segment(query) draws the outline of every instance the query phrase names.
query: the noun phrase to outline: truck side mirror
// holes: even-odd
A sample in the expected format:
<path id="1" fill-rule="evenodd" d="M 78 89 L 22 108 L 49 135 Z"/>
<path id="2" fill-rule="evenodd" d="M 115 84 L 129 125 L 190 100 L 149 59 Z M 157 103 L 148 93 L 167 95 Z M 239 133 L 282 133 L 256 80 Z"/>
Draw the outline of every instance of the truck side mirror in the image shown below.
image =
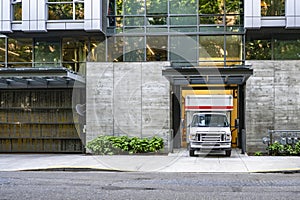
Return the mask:
<path id="1" fill-rule="evenodd" d="M 239 119 L 235 119 L 235 128 L 238 128 L 239 126 Z"/>

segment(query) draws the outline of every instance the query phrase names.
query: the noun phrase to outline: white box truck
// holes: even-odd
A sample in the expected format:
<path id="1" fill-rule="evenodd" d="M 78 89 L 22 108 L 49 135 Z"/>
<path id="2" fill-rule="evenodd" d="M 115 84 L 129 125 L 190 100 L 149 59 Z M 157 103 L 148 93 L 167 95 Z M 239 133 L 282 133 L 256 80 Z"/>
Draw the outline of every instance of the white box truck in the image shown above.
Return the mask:
<path id="1" fill-rule="evenodd" d="M 185 99 L 185 109 L 187 129 L 187 143 L 189 151 L 189 156 L 194 156 L 198 154 L 202 151 L 209 151 L 209 152 L 217 150 L 220 151 L 225 151 L 226 156 L 230 157 L 231 153 L 231 145 L 232 137 L 231 133 L 229 120 L 230 118 L 230 114 L 233 109 L 233 95 L 187 95 Z"/>

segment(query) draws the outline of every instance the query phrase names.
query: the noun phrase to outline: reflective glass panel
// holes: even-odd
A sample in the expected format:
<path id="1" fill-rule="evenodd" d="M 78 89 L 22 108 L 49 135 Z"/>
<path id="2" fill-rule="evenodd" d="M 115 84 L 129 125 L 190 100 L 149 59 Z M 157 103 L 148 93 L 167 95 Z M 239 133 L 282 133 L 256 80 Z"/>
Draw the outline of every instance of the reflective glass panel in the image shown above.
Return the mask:
<path id="1" fill-rule="evenodd" d="M 7 45 L 8 51 L 8 58 L 9 66 L 10 68 L 13 64 L 14 63 L 18 62 L 25 63 L 32 62 L 32 39 L 26 39 L 28 38 L 20 39 L 15 39 L 9 38 L 8 41 L 8 47 Z"/>
<path id="2" fill-rule="evenodd" d="M 222 13 L 221 11 L 223 3 L 223 0 L 199 0 L 199 14 L 218 14 Z"/>
<path id="3" fill-rule="evenodd" d="M 16 21 L 21 21 L 22 19 L 22 2 L 18 1 L 13 2 L 15 1 L 12 2 L 13 16 L 13 20 Z"/>
<path id="4" fill-rule="evenodd" d="M 167 60 L 168 38 L 167 36 L 148 36 L 147 39 L 146 51 L 147 53 L 147 61 L 165 61 Z"/>
<path id="5" fill-rule="evenodd" d="M 167 14 L 168 10 L 168 1 L 166 0 L 146 0 L 147 11 L 147 15 L 150 14 L 150 15 L 163 14 Z"/>
<path id="6" fill-rule="evenodd" d="M 58 41 L 35 41 L 34 48 L 34 57 L 35 67 L 56 67 L 61 66 L 61 55 L 60 42 Z"/>
<path id="7" fill-rule="evenodd" d="M 104 37 L 94 37 L 90 39 L 90 48 L 89 57 L 88 61 L 93 62 L 105 62 L 106 60 L 106 42 Z"/>
<path id="8" fill-rule="evenodd" d="M 246 50 L 246 59 L 249 60 L 271 60 L 272 58 L 272 48 L 271 41 L 269 40 L 254 40 L 252 41 L 247 41 L 245 46 Z"/>
<path id="9" fill-rule="evenodd" d="M 124 17 L 124 22 L 125 26 L 143 26 L 144 24 L 144 17 L 126 17 L 128 16 Z"/>
<path id="10" fill-rule="evenodd" d="M 84 3 L 83 3 L 77 2 L 79 3 L 75 3 L 75 18 L 76 20 L 80 20 L 84 19 Z"/>
<path id="11" fill-rule="evenodd" d="M 285 14 L 285 0 L 261 0 L 261 15 L 264 16 L 284 16 Z"/>
<path id="12" fill-rule="evenodd" d="M 86 61 L 88 50 L 87 40 L 82 39 L 78 38 L 79 39 L 69 38 L 64 38 L 62 44 L 62 46 L 63 66 L 71 70 L 78 72 L 80 69 L 82 62 Z"/>
<path id="13" fill-rule="evenodd" d="M 144 0 L 127 0 L 123 2 L 124 6 L 124 15 L 143 15 L 145 11 L 144 4 Z"/>
<path id="14" fill-rule="evenodd" d="M 5 45 L 5 38 L 1 38 L 0 36 L 0 62 L 5 62 L 5 54 L 6 50 Z"/>
<path id="15" fill-rule="evenodd" d="M 275 40 L 274 45 L 274 59 L 277 60 L 299 60 L 300 58 L 300 39 L 296 40 Z"/>
<path id="16" fill-rule="evenodd" d="M 196 36 L 170 36 L 170 60 L 172 61 L 176 61 L 187 62 L 185 61 L 192 62 L 196 60 L 197 60 L 197 40 Z"/>
<path id="17" fill-rule="evenodd" d="M 170 17 L 170 25 L 197 25 L 197 16 L 173 16 L 175 17 Z"/>
<path id="18" fill-rule="evenodd" d="M 236 61 L 242 60 L 243 45 L 242 44 L 242 36 L 238 35 L 234 35 L 230 36 L 226 36 L 226 60 L 238 60 Z M 236 63 L 239 64 L 239 63 L 240 62 Z M 232 62 L 231 64 L 233 64 Z"/>
<path id="19" fill-rule="evenodd" d="M 221 65 L 223 64 L 225 52 L 224 47 L 224 36 L 199 36 L 199 45 L 200 43 L 199 50 L 199 61 L 206 61 L 213 62 L 215 66 L 216 65 Z"/>
<path id="20" fill-rule="evenodd" d="M 136 62 L 139 61 L 145 61 L 145 41 L 144 37 L 125 37 L 125 42 L 124 49 L 125 47 L 124 61 Z"/>
<path id="21" fill-rule="evenodd" d="M 196 14 L 197 12 L 197 1 L 195 0 L 170 0 L 170 4 L 169 2 L 170 8 L 170 14 Z"/>
<path id="22" fill-rule="evenodd" d="M 107 39 L 107 43 L 108 55 L 107 55 L 109 63 L 110 62 L 122 62 L 123 60 L 123 48 L 124 44 L 123 39 L 124 41 L 123 37 L 111 37 Z"/>

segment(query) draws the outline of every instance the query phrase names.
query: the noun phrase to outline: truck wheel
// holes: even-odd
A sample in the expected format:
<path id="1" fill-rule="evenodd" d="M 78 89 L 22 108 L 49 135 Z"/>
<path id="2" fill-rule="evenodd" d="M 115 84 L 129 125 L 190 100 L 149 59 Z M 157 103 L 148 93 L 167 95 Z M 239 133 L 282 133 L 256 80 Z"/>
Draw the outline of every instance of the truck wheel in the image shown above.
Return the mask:
<path id="1" fill-rule="evenodd" d="M 230 157 L 231 155 L 231 150 L 227 150 L 225 151 L 226 157 Z"/>
<path id="2" fill-rule="evenodd" d="M 189 155 L 190 157 L 194 157 L 195 155 L 195 150 L 191 149 L 189 151 Z"/>

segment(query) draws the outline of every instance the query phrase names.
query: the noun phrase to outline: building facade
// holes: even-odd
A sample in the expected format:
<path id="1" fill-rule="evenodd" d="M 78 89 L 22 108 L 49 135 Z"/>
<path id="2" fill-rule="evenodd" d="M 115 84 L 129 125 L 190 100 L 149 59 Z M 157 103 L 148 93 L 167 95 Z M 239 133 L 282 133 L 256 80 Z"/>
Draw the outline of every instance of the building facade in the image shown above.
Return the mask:
<path id="1" fill-rule="evenodd" d="M 0 48 L 1 106 L 1 141 L 2 151 L 55 151 L 81 151 L 87 142 L 99 135 L 124 135 L 146 137 L 157 135 L 164 138 L 167 149 L 184 147 L 186 139 L 184 101 L 186 94 L 233 94 L 235 108 L 231 115 L 231 125 L 238 119 L 239 127 L 233 127 L 233 146 L 241 147 L 245 143 L 250 152 L 266 149 L 261 140 L 269 129 L 300 129 L 297 124 L 299 102 L 291 98 L 299 93 L 297 77 L 299 54 L 299 43 L 300 3 L 295 0 L 262 1 L 258 0 L 185 0 L 66 0 L 62 1 L 50 0 L 6 0 L 0 2 Z M 73 110 L 83 104 L 87 109 L 82 116 Z M 28 147 L 39 142 L 40 149 L 32 149 Z M 242 132 L 246 132 L 246 143 L 242 139 Z M 45 91 L 50 97 L 36 98 L 45 95 Z M 42 112 L 48 113 L 41 119 Z M 16 129 L 23 133 L 14 134 Z M 18 119 L 15 115 L 26 116 Z"/>

